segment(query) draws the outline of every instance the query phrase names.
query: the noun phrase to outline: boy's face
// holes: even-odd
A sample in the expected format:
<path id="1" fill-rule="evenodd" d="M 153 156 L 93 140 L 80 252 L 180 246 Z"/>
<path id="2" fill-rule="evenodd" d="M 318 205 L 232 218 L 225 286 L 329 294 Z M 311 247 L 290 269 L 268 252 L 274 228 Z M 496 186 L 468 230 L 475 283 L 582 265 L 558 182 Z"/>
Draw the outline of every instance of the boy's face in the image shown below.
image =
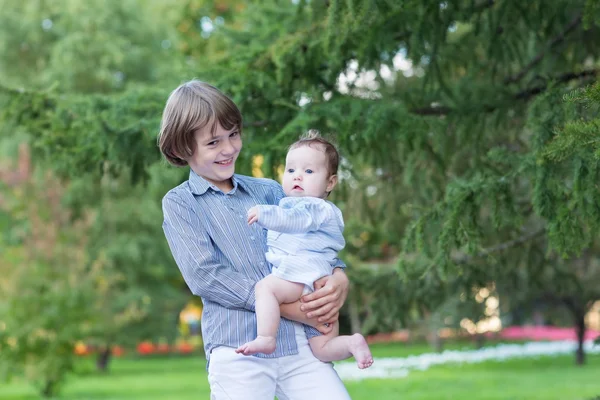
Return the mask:
<path id="1" fill-rule="evenodd" d="M 286 158 L 286 165 L 282 184 L 285 194 L 292 197 L 315 197 L 325 199 L 328 193 L 332 191 L 337 182 L 337 176 L 328 174 L 327 159 L 324 151 L 318 146 L 314 145 L 312 146 L 304 146 L 298 147 L 289 151 Z"/>
<path id="2" fill-rule="evenodd" d="M 223 129 L 219 123 L 213 137 L 210 130 L 210 126 L 206 126 L 195 132 L 195 137 L 196 147 L 192 156 L 186 160 L 194 172 L 222 190 L 231 190 L 231 178 L 235 171 L 235 163 L 242 147 L 242 141 L 237 127 L 229 131 Z"/>

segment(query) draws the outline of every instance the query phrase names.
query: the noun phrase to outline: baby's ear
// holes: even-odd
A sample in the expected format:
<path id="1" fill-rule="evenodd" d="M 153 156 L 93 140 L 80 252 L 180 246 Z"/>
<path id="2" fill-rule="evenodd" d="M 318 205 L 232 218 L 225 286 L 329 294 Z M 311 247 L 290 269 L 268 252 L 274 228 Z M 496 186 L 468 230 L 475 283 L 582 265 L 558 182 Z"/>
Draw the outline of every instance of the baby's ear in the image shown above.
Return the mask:
<path id="1" fill-rule="evenodd" d="M 333 175 L 329 177 L 327 186 L 326 190 L 328 193 L 332 191 L 334 189 L 338 182 L 338 178 L 337 175 Z"/>

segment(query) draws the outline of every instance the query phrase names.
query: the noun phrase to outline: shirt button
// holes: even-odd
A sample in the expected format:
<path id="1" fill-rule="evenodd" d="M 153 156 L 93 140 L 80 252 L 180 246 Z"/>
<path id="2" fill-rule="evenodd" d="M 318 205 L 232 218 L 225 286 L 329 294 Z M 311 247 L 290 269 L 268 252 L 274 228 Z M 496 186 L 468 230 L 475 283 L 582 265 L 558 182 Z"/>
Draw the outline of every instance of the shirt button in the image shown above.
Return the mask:
<path id="1" fill-rule="evenodd" d="M 243 218 L 243 215 L 241 214 L 238 215 L 240 216 L 238 217 Z"/>
<path id="2" fill-rule="evenodd" d="M 266 264 L 264 262 L 260 262 L 260 266 L 264 266 Z"/>
<path id="3" fill-rule="evenodd" d="M 254 236 L 250 236 L 251 241 L 252 240 L 255 240 L 255 237 Z"/>

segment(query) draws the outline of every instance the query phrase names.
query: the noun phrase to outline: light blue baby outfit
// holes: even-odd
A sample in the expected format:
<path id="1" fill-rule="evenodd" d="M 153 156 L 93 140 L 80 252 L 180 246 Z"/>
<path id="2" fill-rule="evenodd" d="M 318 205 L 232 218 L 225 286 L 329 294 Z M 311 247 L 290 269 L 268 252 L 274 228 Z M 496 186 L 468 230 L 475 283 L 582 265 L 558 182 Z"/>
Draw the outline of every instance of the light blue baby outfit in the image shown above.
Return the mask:
<path id="1" fill-rule="evenodd" d="M 337 262 L 337 253 L 346 246 L 343 235 L 344 223 L 342 213 L 333 203 L 319 198 L 311 197 L 288 197 L 281 199 L 278 206 L 270 205 L 258 205 L 259 216 L 257 224 L 268 229 L 267 240 L 268 251 L 266 257 L 273 267 L 272 274 L 282 279 L 294 282 L 303 283 L 307 288 L 305 292 L 314 290 L 313 282 L 320 278 L 332 274 L 333 269 Z"/>

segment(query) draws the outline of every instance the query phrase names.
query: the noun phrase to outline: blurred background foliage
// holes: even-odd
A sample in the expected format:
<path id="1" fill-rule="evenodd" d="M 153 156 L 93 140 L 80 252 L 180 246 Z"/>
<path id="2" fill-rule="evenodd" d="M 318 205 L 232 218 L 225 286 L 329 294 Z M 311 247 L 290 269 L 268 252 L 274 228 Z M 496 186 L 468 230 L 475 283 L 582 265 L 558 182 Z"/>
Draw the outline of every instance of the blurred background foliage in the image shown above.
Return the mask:
<path id="1" fill-rule="evenodd" d="M 99 366 L 106 369 L 111 345 L 132 346 L 141 340 L 175 340 L 179 312 L 191 297 L 172 259 L 162 233 L 160 201 L 166 191 L 187 178 L 187 170 L 166 166 L 155 144 L 163 105 L 172 88 L 195 77 L 217 85 L 239 105 L 244 117 L 244 149 L 237 172 L 278 179 L 287 146 L 303 132 L 314 127 L 335 140 L 342 155 L 341 184 L 332 197 L 345 214 L 347 246 L 343 253 L 353 287 L 341 321 L 343 330 L 376 333 L 408 328 L 440 349 L 445 331 L 480 335 L 513 323 L 527 323 L 542 313 L 542 322 L 576 327 L 581 341 L 586 330 L 585 317 L 600 298 L 600 267 L 598 255 L 600 147 L 598 138 L 600 7 L 592 0 L 519 1 L 469 0 L 435 1 L 333 0 L 248 2 L 231 0 L 21 1 L 0 0 L 0 153 L 2 189 L 0 193 L 3 256 L 0 283 L 7 289 L 0 292 L 0 364 L 32 369 L 42 391 L 52 394 L 71 365 L 69 347 L 83 338 L 103 349 Z M 586 359 L 580 346 L 575 360 L 582 365 Z M 40 224 L 51 230 L 41 235 L 34 228 Z M 35 259 L 37 245 L 49 253 Z"/>

